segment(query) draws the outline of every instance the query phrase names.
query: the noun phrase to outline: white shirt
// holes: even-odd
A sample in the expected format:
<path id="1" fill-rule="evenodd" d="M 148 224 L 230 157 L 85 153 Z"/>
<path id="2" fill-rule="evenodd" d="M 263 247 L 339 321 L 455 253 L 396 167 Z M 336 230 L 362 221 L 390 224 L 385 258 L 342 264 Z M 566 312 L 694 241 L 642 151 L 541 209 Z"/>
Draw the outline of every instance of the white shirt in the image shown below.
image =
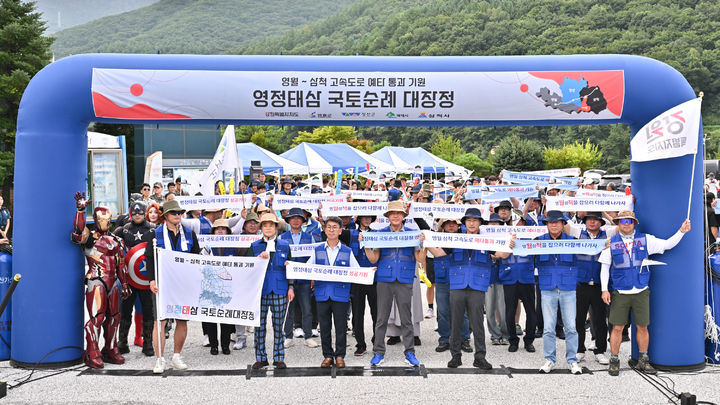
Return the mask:
<path id="1" fill-rule="evenodd" d="M 647 251 L 648 256 L 654 254 L 661 254 L 677 245 L 685 234 L 678 230 L 672 237 L 666 240 L 665 239 L 661 239 L 646 233 Z M 608 286 L 610 273 L 609 272 L 612 262 L 611 249 L 607 248 L 601 252 L 601 254 L 598 260 L 602 265 L 600 278 L 601 278 L 602 291 L 608 291 Z M 648 288 L 648 287 L 640 289 L 634 287 L 630 290 L 618 290 L 619 293 L 624 294 L 636 294 Z M 626 240 L 626 245 L 631 258 L 632 256 L 632 243 L 628 244 Z M 634 240 L 634 232 L 632 240 Z"/>
<path id="2" fill-rule="evenodd" d="M 334 248 L 330 247 L 326 241 L 323 245 L 326 251 L 330 265 L 334 265 L 337 256 L 340 250 L 341 245 L 339 241 Z M 360 267 L 360 266 L 351 250 L 350 254 L 349 267 Z M 316 264 L 316 259 L 315 254 L 312 254 L 306 264 L 311 265 Z"/>
<path id="3" fill-rule="evenodd" d="M 585 229 L 579 224 L 569 223 L 569 229 L 568 234 L 578 239 L 580 238 L 580 234 Z M 618 229 L 617 226 L 612 226 L 604 229 L 606 233 L 608 239 L 618 233 Z M 596 239 L 591 234 L 591 239 Z"/>
<path id="4" fill-rule="evenodd" d="M 263 236 L 263 240 L 267 243 L 266 250 L 264 251 L 271 252 L 275 252 L 275 245 L 276 237 L 270 238 L 272 239 L 267 239 L 267 238 Z"/>

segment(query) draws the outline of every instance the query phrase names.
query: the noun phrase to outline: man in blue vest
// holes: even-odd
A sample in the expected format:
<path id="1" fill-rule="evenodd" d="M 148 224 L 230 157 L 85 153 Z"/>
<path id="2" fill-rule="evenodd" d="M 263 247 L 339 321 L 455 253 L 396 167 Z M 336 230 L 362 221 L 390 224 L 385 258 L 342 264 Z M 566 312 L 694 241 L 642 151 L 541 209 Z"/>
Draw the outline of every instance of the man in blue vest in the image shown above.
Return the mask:
<path id="1" fill-rule="evenodd" d="M 489 287 L 494 258 L 508 258 L 510 252 L 495 252 L 455 248 L 451 250 L 436 248 L 428 248 L 435 258 L 450 256 L 450 304 L 451 326 L 450 348 L 452 357 L 448 364 L 448 368 L 456 368 L 462 365 L 461 358 L 462 354 L 461 349 L 462 341 L 461 328 L 466 312 L 472 324 L 475 350 L 473 366 L 485 370 L 492 369 L 492 365 L 486 360 L 485 331 L 483 323 L 483 314 L 485 302 L 485 295 Z M 468 208 L 461 222 L 466 226 L 467 234 L 478 234 L 483 220 L 479 208 Z"/>
<path id="2" fill-rule="evenodd" d="M 575 254 L 544 254 L 535 256 L 534 260 L 538 273 L 538 282 L 541 293 L 542 311 L 544 320 L 543 339 L 544 356 L 546 360 L 545 364 L 540 368 L 541 372 L 549 373 L 555 368 L 556 358 L 556 329 L 558 306 L 560 307 L 565 334 L 566 350 L 566 360 L 572 374 L 581 374 L 582 370 L 577 361 L 578 334 L 575 327 L 576 305 L 577 264 Z M 568 220 L 561 211 L 553 210 L 547 212 L 547 216 L 544 221 L 549 231 L 535 239 L 541 240 L 564 240 L 573 238 L 562 231 Z"/>
<path id="3" fill-rule="evenodd" d="M 320 367 L 329 368 L 334 362 L 337 368 L 345 368 L 344 358 L 346 354 L 347 328 L 346 315 L 349 307 L 350 293 L 350 283 L 338 282 L 332 282 L 317 280 L 314 283 L 314 291 L 317 303 L 318 316 L 320 327 L 322 350 L 324 358 Z M 342 230 L 342 220 L 338 217 L 334 216 L 328 218 L 325 222 L 325 232 L 327 239 L 325 243 L 316 247 L 314 253 L 309 259 L 307 263 L 340 267 L 360 267 L 350 247 L 340 244 L 339 237 Z M 335 330 L 335 351 L 332 347 L 332 335 L 333 321 Z"/>
<path id="4" fill-rule="evenodd" d="M 166 201 L 163 207 L 163 215 L 165 219 L 165 223 L 155 229 L 155 238 L 158 249 L 169 249 L 182 252 L 200 254 L 200 248 L 195 232 L 181 225 L 181 217 L 185 211 L 176 200 Z M 187 336 L 187 320 L 177 319 L 174 335 L 174 353 L 169 364 L 176 370 L 184 370 L 188 368 L 182 359 L 180 354 Z M 147 273 L 151 291 L 155 294 L 154 299 L 155 306 L 157 307 L 156 296 L 159 290 L 156 281 L 156 271 L 154 259 L 153 243 L 148 243 L 145 253 Z M 161 341 L 158 349 L 157 344 L 158 331 L 156 323 L 153 329 L 153 343 L 156 344 L 155 352 L 159 354 L 153 372 L 159 375 L 165 371 L 165 360 L 164 355 L 165 337 L 163 333 L 160 334 Z M 161 320 L 161 330 L 165 329 L 166 320 Z"/>
<path id="5" fill-rule="evenodd" d="M 618 357 L 624 325 L 628 322 L 631 309 L 637 329 L 636 337 L 639 353 L 637 369 L 649 374 L 655 374 L 656 370 L 652 367 L 647 353 L 649 342 L 648 326 L 650 322 L 649 287 L 650 271 L 647 265 L 643 266 L 643 261 L 653 254 L 661 254 L 677 245 L 685 233 L 691 229 L 690 222 L 687 218 L 676 233 L 667 240 L 657 238 L 652 235 L 636 232 L 635 227 L 638 223 L 633 211 L 620 211 L 614 220 L 618 227 L 619 233 L 610 238 L 610 247 L 601 253 L 599 260 L 602 266 L 600 275 L 603 301 L 610 306 L 609 322 L 613 325 L 610 338 L 611 357 L 608 370 L 610 375 L 618 376 L 620 363 Z M 613 289 L 611 294 L 609 288 Z"/>
<path id="6" fill-rule="evenodd" d="M 299 305 L 302 316 L 301 324 L 305 340 L 305 345 L 312 348 L 318 347 L 317 342 L 312 339 L 312 297 L 311 284 L 309 280 L 296 280 L 294 283 L 294 291 L 296 299 L 291 302 L 288 308 L 284 331 L 285 337 L 285 347 L 292 346 L 295 305 Z M 302 231 L 302 226 L 305 222 L 305 217 L 302 209 L 298 208 L 291 208 L 288 213 L 284 218 L 290 227 L 290 230 L 281 234 L 279 238 L 286 241 L 291 245 L 304 245 L 313 243 L 313 237 L 308 233 Z M 295 257 L 292 261 L 304 263 L 308 261 L 308 257 Z"/>
<path id="7" fill-rule="evenodd" d="M 371 366 L 378 366 L 384 361 L 385 349 L 385 337 L 393 300 L 397 305 L 398 313 L 401 321 L 402 339 L 406 361 L 413 366 L 420 366 L 419 362 L 415 355 L 413 322 L 411 309 L 413 292 L 412 288 L 415 278 L 416 261 L 424 261 L 426 252 L 418 246 L 416 247 L 365 249 L 368 260 L 372 263 L 377 265 L 377 293 L 378 317 L 375 327 L 374 355 L 371 361 Z M 390 225 L 379 232 L 402 232 L 411 230 L 402 224 L 407 214 L 404 202 L 397 200 L 388 203 L 388 210 L 384 215 L 388 218 Z M 358 238 L 362 242 L 362 233 Z"/>

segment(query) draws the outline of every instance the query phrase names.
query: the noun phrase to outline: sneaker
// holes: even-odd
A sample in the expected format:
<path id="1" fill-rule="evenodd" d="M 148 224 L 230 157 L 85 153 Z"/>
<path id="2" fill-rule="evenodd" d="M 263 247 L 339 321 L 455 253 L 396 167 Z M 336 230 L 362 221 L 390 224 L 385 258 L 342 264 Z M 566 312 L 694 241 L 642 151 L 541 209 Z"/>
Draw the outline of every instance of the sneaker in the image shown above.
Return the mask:
<path id="1" fill-rule="evenodd" d="M 234 332 L 232 332 L 230 336 L 230 341 L 235 342 L 237 341 L 236 333 Z"/>
<path id="2" fill-rule="evenodd" d="M 408 364 L 414 367 L 418 367 L 420 364 L 420 363 L 413 352 L 408 352 L 405 357 L 406 360 Z"/>
<path id="3" fill-rule="evenodd" d="M 153 372 L 155 374 L 162 374 L 165 370 L 166 365 L 165 360 L 166 359 L 162 357 L 158 357 L 156 360 L 155 367 L 154 365 Z"/>
<path id="4" fill-rule="evenodd" d="M 354 356 L 359 357 L 364 355 L 368 352 L 366 351 L 368 350 L 359 348 L 354 352 Z"/>
<path id="5" fill-rule="evenodd" d="M 491 338 L 491 345 L 499 345 L 501 344 L 499 339 Z"/>
<path id="6" fill-rule="evenodd" d="M 523 331 L 521 326 L 518 324 L 516 324 L 516 334 L 517 336 L 521 336 L 523 335 Z"/>
<path id="7" fill-rule="evenodd" d="M 234 350 L 240 350 L 246 347 L 246 342 L 244 341 L 238 341 L 234 344 L 233 349 Z"/>
<path id="8" fill-rule="evenodd" d="M 483 370 L 490 370 L 492 369 L 492 365 L 484 358 L 480 360 L 474 360 L 473 365 L 474 367 L 479 368 Z"/>
<path id="9" fill-rule="evenodd" d="M 303 328 L 295 328 L 293 332 L 294 337 L 304 337 L 304 333 L 302 329 Z"/>
<path id="10" fill-rule="evenodd" d="M 470 343 L 469 339 L 464 339 L 461 345 L 461 350 L 468 353 L 472 353 L 473 351 L 473 349 Z"/>
<path id="11" fill-rule="evenodd" d="M 573 374 L 582 374 L 582 369 L 577 361 L 569 364 L 568 367 L 572 375 Z"/>
<path id="12" fill-rule="evenodd" d="M 434 309 L 432 308 L 428 308 L 425 312 L 424 318 L 426 319 L 430 319 L 433 318 L 434 314 Z"/>
<path id="13" fill-rule="evenodd" d="M 461 364 L 462 366 L 461 355 L 453 355 L 450 361 L 448 362 L 447 367 L 450 368 L 458 368 Z"/>
<path id="14" fill-rule="evenodd" d="M 499 339 L 500 345 L 509 345 L 509 341 L 508 340 L 504 338 L 501 338 Z"/>
<path id="15" fill-rule="evenodd" d="M 278 361 L 274 361 L 273 364 L 274 368 L 277 369 L 287 369 L 287 367 L 286 363 L 282 360 Z"/>
<path id="16" fill-rule="evenodd" d="M 607 365 L 609 364 L 609 360 L 607 356 L 603 353 L 600 353 L 595 355 L 595 358 L 598 363 L 602 365 Z"/>
<path id="17" fill-rule="evenodd" d="M 541 372 L 546 373 L 550 373 L 555 367 L 555 363 L 551 361 L 547 360 L 544 364 L 539 370 Z"/>
<path id="18" fill-rule="evenodd" d="M 387 339 L 386 344 L 389 345 L 393 345 L 397 344 L 401 342 L 401 340 L 399 336 L 391 336 Z"/>
<path id="19" fill-rule="evenodd" d="M 209 335 L 204 335 L 203 342 L 203 347 L 210 347 Z"/>
<path id="20" fill-rule="evenodd" d="M 657 374 L 657 370 L 650 364 L 649 357 L 646 355 L 642 355 L 644 356 L 641 356 L 637 364 L 636 368 L 641 371 L 647 374 L 653 374 L 651 375 Z"/>
<path id="21" fill-rule="evenodd" d="M 287 348 L 292 347 L 294 343 L 293 339 L 291 338 L 285 338 L 284 343 L 284 347 Z"/>
<path id="22" fill-rule="evenodd" d="M 314 337 L 318 337 L 320 336 L 319 331 L 316 327 L 314 330 L 313 328 L 311 333 L 313 338 Z"/>
<path id="23" fill-rule="evenodd" d="M 383 355 L 375 354 L 374 355 L 370 362 L 371 366 L 377 366 L 383 363 L 384 359 L 384 357 Z"/>
<path id="24" fill-rule="evenodd" d="M 620 362 L 618 357 L 611 357 L 609 360 L 609 365 L 608 369 L 609 375 L 614 376 L 619 376 Z"/>
<path id="25" fill-rule="evenodd" d="M 312 348 L 316 348 L 319 346 L 317 342 L 315 340 L 311 339 L 305 339 L 305 345 L 308 347 Z"/>
<path id="26" fill-rule="evenodd" d="M 184 370 L 188 369 L 188 366 L 184 362 L 179 354 L 174 354 L 171 359 L 170 364 L 174 369 L 179 370 Z"/>
<path id="27" fill-rule="evenodd" d="M 578 362 L 583 361 L 585 358 L 585 353 L 577 353 L 576 355 Z"/>
<path id="28" fill-rule="evenodd" d="M 526 343 L 524 346 L 526 351 L 530 353 L 532 353 L 536 352 L 536 350 L 533 344 L 531 343 Z"/>
<path id="29" fill-rule="evenodd" d="M 435 349 L 436 352 L 442 352 L 446 351 L 450 349 L 450 347 L 449 343 L 445 342 L 446 343 L 439 343 L 437 347 Z"/>
<path id="30" fill-rule="evenodd" d="M 269 364 L 266 359 L 262 361 L 257 361 L 252 365 L 252 369 L 255 370 L 265 369 L 265 368 L 269 366 Z"/>
<path id="31" fill-rule="evenodd" d="M 586 349 L 591 351 L 596 349 L 597 348 L 596 345 L 595 340 L 591 340 L 591 342 L 587 345 Z"/>

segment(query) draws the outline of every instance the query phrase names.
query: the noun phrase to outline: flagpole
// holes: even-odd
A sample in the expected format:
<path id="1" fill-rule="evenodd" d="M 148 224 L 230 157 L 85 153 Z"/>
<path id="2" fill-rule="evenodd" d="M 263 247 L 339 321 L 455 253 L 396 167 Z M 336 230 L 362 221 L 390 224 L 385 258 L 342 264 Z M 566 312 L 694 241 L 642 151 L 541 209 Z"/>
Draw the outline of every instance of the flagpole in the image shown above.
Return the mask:
<path id="1" fill-rule="evenodd" d="M 165 332 L 161 328 L 160 316 L 160 312 L 159 287 L 158 288 L 158 292 L 156 295 L 156 309 L 156 319 L 157 341 L 157 358 L 164 358 L 164 345 L 161 345 L 161 336 L 160 334 Z M 157 240 L 153 238 L 153 249 L 154 261 L 156 276 L 156 285 L 159 284 L 159 264 L 157 260 Z"/>
<path id="2" fill-rule="evenodd" d="M 691 175 L 691 179 L 689 196 L 688 207 L 687 212 L 686 219 L 689 220 L 689 216 L 690 214 L 693 190 L 694 179 L 696 160 L 698 152 L 696 150 L 693 156 L 693 162 L 691 170 L 692 170 Z M 699 98 L 702 99 L 704 95 L 704 91 L 699 93 Z"/>

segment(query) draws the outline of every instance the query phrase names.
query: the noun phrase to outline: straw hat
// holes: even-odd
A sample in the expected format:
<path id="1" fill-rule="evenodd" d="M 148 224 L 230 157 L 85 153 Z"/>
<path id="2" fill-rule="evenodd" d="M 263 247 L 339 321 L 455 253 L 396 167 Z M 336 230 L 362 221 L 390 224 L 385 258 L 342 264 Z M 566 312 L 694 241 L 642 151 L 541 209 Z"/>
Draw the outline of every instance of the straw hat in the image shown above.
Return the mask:
<path id="1" fill-rule="evenodd" d="M 388 217 L 389 214 L 393 212 L 398 212 L 402 213 L 405 217 L 408 215 L 405 209 L 405 205 L 403 201 L 397 200 L 388 203 L 388 208 L 386 212 L 385 211 L 384 216 Z"/>
<path id="2" fill-rule="evenodd" d="M 211 232 L 211 233 L 215 231 L 216 228 L 225 227 L 227 230 L 229 235 L 232 232 L 228 222 L 226 219 L 222 218 L 219 219 L 215 220 L 212 225 Z"/>
<path id="3" fill-rule="evenodd" d="M 619 220 L 628 218 L 634 220 L 635 224 L 638 224 L 639 222 L 635 216 L 634 211 L 624 210 L 619 212 L 618 212 L 617 216 L 614 218 L 613 222 L 618 225 Z"/>
<path id="4" fill-rule="evenodd" d="M 277 225 L 279 222 L 276 215 L 273 213 L 264 213 L 260 216 L 260 220 L 259 222 L 262 226 L 262 223 L 267 222 L 272 222 Z"/>
<path id="5" fill-rule="evenodd" d="M 440 219 L 437 227 L 440 230 L 442 230 L 445 223 L 452 222 L 456 223 L 457 225 L 461 225 L 461 223 L 460 219 Z"/>

